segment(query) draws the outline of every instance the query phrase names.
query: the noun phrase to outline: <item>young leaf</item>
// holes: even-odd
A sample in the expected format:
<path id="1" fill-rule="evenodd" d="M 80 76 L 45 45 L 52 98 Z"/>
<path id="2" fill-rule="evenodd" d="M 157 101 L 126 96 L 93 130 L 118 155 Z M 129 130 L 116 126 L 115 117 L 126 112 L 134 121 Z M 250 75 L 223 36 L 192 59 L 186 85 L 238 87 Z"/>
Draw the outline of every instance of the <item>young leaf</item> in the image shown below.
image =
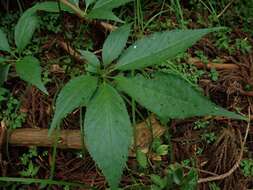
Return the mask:
<path id="1" fill-rule="evenodd" d="M 112 189 L 116 189 L 120 180 L 123 169 L 127 160 L 128 154 L 128 148 L 131 142 L 132 132 L 131 125 L 127 110 L 124 102 L 116 90 L 107 84 L 102 84 L 99 88 L 98 92 L 88 105 L 85 118 L 84 129 L 86 140 L 86 144 L 89 151 L 91 155 L 98 165 L 102 171 L 110 185 Z"/>
<path id="2" fill-rule="evenodd" d="M 64 117 L 75 109 L 82 106 L 86 106 L 88 103 L 91 97 L 94 93 L 97 87 L 98 80 L 94 77 L 90 76 L 82 75 L 71 80 L 66 84 L 60 92 L 57 98 L 56 103 L 56 107 L 55 112 L 50 128 L 50 134 L 57 126 Z"/>
<path id="3" fill-rule="evenodd" d="M 153 78 L 147 79 L 142 76 L 138 76 L 130 78 L 126 78 L 121 76 L 116 78 L 117 83 L 119 88 L 132 97 L 143 106 L 155 113 L 163 119 L 176 118 L 184 118 L 196 116 L 202 116 L 209 115 L 218 116 L 216 115 L 237 119 L 245 119 L 245 118 L 237 114 L 228 111 L 216 105 L 202 95 L 186 81 L 180 77 L 176 75 L 172 74 L 156 73 Z"/>
<path id="4" fill-rule="evenodd" d="M 125 50 L 119 59 L 116 68 L 120 70 L 125 70 L 140 69 L 148 66 L 160 64 L 166 60 L 174 57 L 179 53 L 183 52 L 190 47 L 196 42 L 203 36 L 211 32 L 216 31 L 222 28 L 212 28 L 210 29 L 183 30 L 176 30 L 164 32 L 156 33 L 152 35 L 139 40 L 132 45 L 126 50 Z"/>
<path id="5" fill-rule="evenodd" d="M 7 38 L 4 32 L 0 29 L 0 51 L 5 51 L 10 52 L 11 51 L 10 48 Z"/>
<path id="6" fill-rule="evenodd" d="M 32 56 L 27 56 L 22 59 L 17 61 L 16 64 L 16 69 L 17 73 L 20 77 L 20 78 L 29 83 L 34 85 L 43 92 L 48 95 L 48 93 L 41 79 L 41 72 L 40 63 L 38 59 Z"/>
<path id="7" fill-rule="evenodd" d="M 87 65 L 86 69 L 88 72 L 97 73 L 98 70 L 100 66 L 100 62 L 97 57 L 96 55 L 91 52 L 82 50 L 79 50 L 79 51 L 81 55 L 81 59 L 83 59 L 87 61 Z"/>
<path id="8" fill-rule="evenodd" d="M 125 46 L 130 33 L 131 27 L 131 26 L 132 25 L 129 24 L 125 25 L 112 32 L 111 33 L 107 38 L 103 46 L 102 52 L 103 64 L 106 65 L 110 64 L 113 61 L 118 57 L 124 48 Z"/>
<path id="9" fill-rule="evenodd" d="M 37 16 L 35 15 L 30 14 L 26 14 L 24 13 L 19 20 L 16 26 L 15 27 L 15 33 L 14 31 L 15 38 L 15 42 L 17 47 L 20 53 L 28 44 L 29 44 L 35 30 L 38 26 L 39 22 Z"/>

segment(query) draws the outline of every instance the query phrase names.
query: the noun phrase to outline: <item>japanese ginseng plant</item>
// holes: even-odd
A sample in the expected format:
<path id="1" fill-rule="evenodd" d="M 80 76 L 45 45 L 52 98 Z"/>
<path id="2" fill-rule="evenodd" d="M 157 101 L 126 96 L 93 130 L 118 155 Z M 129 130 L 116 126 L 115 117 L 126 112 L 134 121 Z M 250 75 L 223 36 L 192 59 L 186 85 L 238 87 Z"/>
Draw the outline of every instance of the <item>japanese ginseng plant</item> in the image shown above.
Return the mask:
<path id="1" fill-rule="evenodd" d="M 124 168 L 128 157 L 128 151 L 132 141 L 133 134 L 133 130 L 124 99 L 122 97 L 124 94 L 132 98 L 142 106 L 154 113 L 162 119 L 167 119 L 176 118 L 181 119 L 194 116 L 215 115 L 223 116 L 235 119 L 245 119 L 244 117 L 232 112 L 226 110 L 216 105 L 209 100 L 182 78 L 176 74 L 157 71 L 144 76 L 141 71 L 147 67 L 161 64 L 174 57 L 179 53 L 183 52 L 197 41 L 203 36 L 214 31 L 220 30 L 221 28 L 186 30 L 177 30 L 161 32 L 152 34 L 137 41 L 127 48 L 125 48 L 131 29 L 131 25 L 125 24 L 109 34 L 103 45 L 101 61 L 91 51 L 80 50 L 81 57 L 86 60 L 87 66 L 87 74 L 72 79 L 61 89 L 56 100 L 55 113 L 50 128 L 50 134 L 55 130 L 59 128 L 61 120 L 68 114 L 80 107 L 86 107 L 86 111 L 83 124 L 85 144 L 90 154 L 98 166 L 102 171 L 112 189 L 117 189 Z"/>

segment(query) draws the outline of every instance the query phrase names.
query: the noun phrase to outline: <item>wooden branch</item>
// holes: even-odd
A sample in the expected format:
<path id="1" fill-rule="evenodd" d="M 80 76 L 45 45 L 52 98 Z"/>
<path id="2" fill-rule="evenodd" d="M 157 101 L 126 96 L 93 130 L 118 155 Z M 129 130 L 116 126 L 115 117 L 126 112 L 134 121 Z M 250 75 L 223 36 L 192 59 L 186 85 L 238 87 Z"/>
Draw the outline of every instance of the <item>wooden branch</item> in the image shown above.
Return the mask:
<path id="1" fill-rule="evenodd" d="M 235 64 L 229 63 L 226 64 L 216 63 L 209 62 L 208 64 L 204 64 L 200 59 L 196 58 L 189 58 L 188 61 L 189 64 L 193 64 L 194 65 L 198 68 L 202 69 L 204 68 L 211 69 L 213 68 L 219 70 L 227 69 L 230 70 L 239 69 L 239 66 Z"/>
<path id="2" fill-rule="evenodd" d="M 30 146 L 49 147 L 53 146 L 55 141 L 56 136 L 54 135 L 53 134 L 50 138 L 48 135 L 48 131 L 47 129 L 33 128 L 20 128 L 22 129 L 17 129 L 12 132 L 9 137 L 9 141 L 8 143 L 13 146 L 25 146 L 29 147 Z M 58 148 L 60 148 L 81 149 L 81 140 L 80 131 L 78 130 L 61 130 L 59 139 L 58 144 Z"/>
<path id="3" fill-rule="evenodd" d="M 52 147 L 54 144 L 56 136 L 54 134 L 49 138 L 47 129 L 33 128 L 22 128 L 15 130 L 9 134 L 8 143 L 12 146 L 25 146 Z M 166 129 L 160 125 L 158 121 L 155 118 L 151 117 L 151 121 L 153 134 L 152 138 L 151 130 L 146 126 L 146 122 L 142 122 L 136 125 L 136 129 L 137 141 L 137 145 L 144 153 L 148 149 L 153 138 L 162 136 Z M 67 149 L 82 149 L 80 130 L 61 130 L 58 143 L 58 148 Z"/>

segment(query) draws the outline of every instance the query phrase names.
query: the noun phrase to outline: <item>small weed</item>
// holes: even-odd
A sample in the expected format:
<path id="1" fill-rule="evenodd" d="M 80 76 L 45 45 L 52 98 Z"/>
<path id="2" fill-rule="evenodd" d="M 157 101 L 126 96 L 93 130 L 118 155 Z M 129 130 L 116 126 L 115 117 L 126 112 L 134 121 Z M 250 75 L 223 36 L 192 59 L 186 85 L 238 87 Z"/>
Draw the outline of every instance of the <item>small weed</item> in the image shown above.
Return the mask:
<path id="1" fill-rule="evenodd" d="M 3 110 L 0 115 L 0 120 L 4 121 L 8 129 L 14 129 L 21 128 L 23 123 L 24 123 L 26 116 L 26 114 L 24 113 L 19 112 L 20 104 L 20 102 L 16 99 L 14 97 L 10 97 L 7 102 L 5 108 L 2 104 L 0 107 Z"/>
<path id="2" fill-rule="evenodd" d="M 0 87 L 0 103 L 1 103 L 7 99 L 7 96 L 9 92 L 7 89 Z M 0 107 L 1 109 L 1 105 Z"/>
<path id="3" fill-rule="evenodd" d="M 208 64 L 208 58 L 204 53 L 203 51 L 197 50 L 196 52 L 195 50 L 195 54 L 204 64 Z"/>
<path id="4" fill-rule="evenodd" d="M 231 31 L 231 29 L 229 29 L 222 31 L 218 32 L 216 36 L 217 36 L 217 38 L 215 44 L 216 47 L 221 50 L 225 50 L 228 51 L 229 54 L 233 54 L 235 50 L 233 46 L 231 45 L 232 41 L 229 36 L 229 35 Z"/>
<path id="5" fill-rule="evenodd" d="M 207 144 L 211 144 L 215 142 L 216 138 L 217 138 L 215 133 L 213 132 L 207 132 L 201 135 L 201 139 L 205 141 Z"/>
<path id="6" fill-rule="evenodd" d="M 195 130 L 200 129 L 205 129 L 209 126 L 210 122 L 208 121 L 203 121 L 199 120 L 195 122 L 194 123 L 194 127 L 193 127 Z"/>
<path id="7" fill-rule="evenodd" d="M 193 65 L 189 64 L 181 64 L 182 61 L 187 60 L 188 55 L 186 52 L 185 54 L 181 54 L 176 57 L 175 59 L 168 61 L 167 60 L 167 64 L 164 64 L 158 69 L 166 73 L 172 73 L 180 75 L 182 77 L 186 80 L 193 86 L 197 87 L 198 81 L 200 78 L 205 72 L 202 70 L 196 69 L 198 68 Z"/>
<path id="8" fill-rule="evenodd" d="M 248 177 L 250 177 L 248 176 L 253 177 L 253 159 L 245 159 L 241 161 L 240 166 L 240 167 L 242 171 L 244 176 Z"/>
<path id="9" fill-rule="evenodd" d="M 154 183 L 151 185 L 151 189 L 154 190 L 171 190 L 175 189 L 186 190 L 194 190 L 196 189 L 198 176 L 196 171 L 193 169 L 192 169 L 187 173 L 185 173 L 182 166 L 178 164 L 172 164 L 174 165 L 170 165 L 168 169 L 167 174 L 165 177 L 162 177 L 158 175 L 152 174 L 150 175 L 151 181 Z"/>
<path id="10" fill-rule="evenodd" d="M 42 72 L 42 81 L 44 84 L 45 86 L 48 82 L 49 84 L 52 80 L 49 76 L 50 73 L 49 70 L 46 70 Z"/>
<path id="11" fill-rule="evenodd" d="M 219 76 L 219 74 L 215 68 L 211 68 L 209 75 L 209 77 L 210 77 L 212 81 L 217 81 Z"/>
<path id="12" fill-rule="evenodd" d="M 236 39 L 235 44 L 235 48 L 240 51 L 244 54 L 250 53 L 252 49 L 252 47 L 247 39 L 247 38 L 243 39 Z"/>
<path id="13" fill-rule="evenodd" d="M 29 153 L 24 153 L 20 158 L 21 163 L 24 167 L 24 168 L 20 173 L 21 176 L 24 177 L 32 177 L 36 176 L 39 170 L 39 166 L 36 165 L 33 161 L 34 158 L 38 157 L 38 153 L 37 148 L 30 148 L 28 152 Z M 47 153 L 46 150 L 43 154 L 44 155 L 48 154 Z"/>
<path id="14" fill-rule="evenodd" d="M 204 150 L 203 148 L 198 147 L 196 153 L 198 155 L 202 155 L 202 154 Z"/>
<path id="15" fill-rule="evenodd" d="M 161 140 L 157 138 L 155 138 L 153 142 L 151 147 L 154 152 L 158 155 L 161 156 L 167 155 L 168 154 L 169 146 L 169 145 L 162 144 Z"/>
<path id="16" fill-rule="evenodd" d="M 253 90 L 253 86 L 249 84 L 247 84 L 244 86 L 244 90 L 247 91 L 252 91 Z"/>

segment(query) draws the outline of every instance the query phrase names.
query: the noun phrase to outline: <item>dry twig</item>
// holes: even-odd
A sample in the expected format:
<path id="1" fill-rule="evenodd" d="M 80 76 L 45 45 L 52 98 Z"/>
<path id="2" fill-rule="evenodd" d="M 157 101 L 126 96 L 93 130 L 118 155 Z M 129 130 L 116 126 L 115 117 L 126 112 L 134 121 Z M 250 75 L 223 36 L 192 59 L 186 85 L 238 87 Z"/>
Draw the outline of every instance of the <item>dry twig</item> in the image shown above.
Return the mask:
<path id="1" fill-rule="evenodd" d="M 210 69 L 215 68 L 213 69 L 221 70 L 225 69 L 230 70 L 239 69 L 239 66 L 235 64 L 229 63 L 224 64 L 218 63 L 214 63 L 210 62 L 207 64 L 203 63 L 200 59 L 196 58 L 189 58 L 188 63 L 191 64 L 195 65 L 198 68 L 204 69 L 202 68 Z"/>
<path id="2" fill-rule="evenodd" d="M 249 109 L 249 119 L 245 134 L 244 139 L 241 145 L 241 149 L 238 159 L 232 168 L 227 172 L 223 174 L 216 176 L 209 177 L 205 178 L 200 178 L 198 181 L 198 183 L 204 183 L 214 181 L 221 180 L 226 178 L 233 174 L 237 169 L 238 168 L 243 157 L 244 147 L 245 146 L 249 131 L 250 127 L 250 117 L 251 119 L 250 111 L 250 107 Z"/>

